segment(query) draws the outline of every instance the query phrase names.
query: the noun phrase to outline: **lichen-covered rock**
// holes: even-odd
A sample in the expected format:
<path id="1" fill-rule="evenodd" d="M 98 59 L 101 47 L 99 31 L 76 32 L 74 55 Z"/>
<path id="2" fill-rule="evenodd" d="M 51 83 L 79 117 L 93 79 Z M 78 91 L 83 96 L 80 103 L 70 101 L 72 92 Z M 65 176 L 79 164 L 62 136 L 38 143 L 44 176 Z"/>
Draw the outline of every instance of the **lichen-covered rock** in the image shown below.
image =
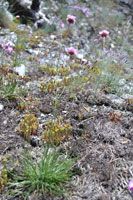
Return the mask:
<path id="1" fill-rule="evenodd" d="M 122 5 L 130 9 L 133 9 L 133 0 L 118 0 L 117 2 L 121 4 L 119 5 Z"/>
<path id="2" fill-rule="evenodd" d="M 9 13 L 7 9 L 2 6 L 0 8 L 0 26 L 4 28 L 10 28 L 8 29 L 15 27 L 15 23 L 13 21 L 13 17 L 11 13 L 10 12 Z"/>

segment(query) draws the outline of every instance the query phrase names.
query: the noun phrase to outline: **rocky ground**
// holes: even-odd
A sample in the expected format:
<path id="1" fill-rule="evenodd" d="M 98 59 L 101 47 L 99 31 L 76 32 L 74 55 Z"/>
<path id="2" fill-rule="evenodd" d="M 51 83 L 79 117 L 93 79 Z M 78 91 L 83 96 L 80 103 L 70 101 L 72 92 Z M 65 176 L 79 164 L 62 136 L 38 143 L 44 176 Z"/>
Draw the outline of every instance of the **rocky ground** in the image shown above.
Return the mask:
<path id="1" fill-rule="evenodd" d="M 57 148 L 61 148 L 64 152 L 71 152 L 72 157 L 78 157 L 76 165 L 77 173 L 73 178 L 71 184 L 73 185 L 69 193 L 54 198 L 48 197 L 46 199 L 60 199 L 79 200 L 83 199 L 94 200 L 131 200 L 133 197 L 128 188 L 128 183 L 133 177 L 133 84 L 132 80 L 133 70 L 132 62 L 133 58 L 133 51 L 132 46 L 133 42 L 132 11 L 132 1 L 97 0 L 93 1 L 89 0 L 83 1 L 59 0 L 61 1 L 45 1 L 43 5 L 43 10 L 54 26 L 46 26 L 39 30 L 32 30 L 33 27 L 19 24 L 17 30 L 11 30 L 2 28 L 0 31 L 0 44 L 7 43 L 10 41 L 10 46 L 13 50 L 12 52 L 6 51 L 1 45 L 0 52 L 1 59 L 0 72 L 1 77 L 5 76 L 5 81 L 13 80 L 13 74 L 16 73 L 18 86 L 13 94 L 1 86 L 0 103 L 0 171 L 3 167 L 2 160 L 6 155 L 8 168 L 12 166 L 12 158 L 15 163 L 22 152 L 24 144 L 28 148 L 33 155 L 42 152 L 41 137 L 46 128 L 46 122 L 52 119 L 61 118 L 68 121 L 72 128 L 70 135 L 67 139 L 63 140 Z M 36 136 L 31 136 L 30 142 L 25 141 L 23 137 L 19 135 L 20 120 L 23 119 L 27 112 L 35 115 L 39 124 L 39 128 Z M 7 192 L 10 192 L 6 189 L 0 196 L 1 200 L 21 199 L 21 197 L 14 197 Z M 66 23 L 66 18 L 68 14 L 72 14 L 76 16 L 76 22 L 73 26 Z M 109 30 L 109 34 L 104 44 L 98 33 L 103 29 Z M 44 197 L 33 194 L 27 199 L 31 200 L 44 199 Z M 70 55 L 67 50 L 71 47 L 73 47 L 79 52 L 75 55 Z"/>

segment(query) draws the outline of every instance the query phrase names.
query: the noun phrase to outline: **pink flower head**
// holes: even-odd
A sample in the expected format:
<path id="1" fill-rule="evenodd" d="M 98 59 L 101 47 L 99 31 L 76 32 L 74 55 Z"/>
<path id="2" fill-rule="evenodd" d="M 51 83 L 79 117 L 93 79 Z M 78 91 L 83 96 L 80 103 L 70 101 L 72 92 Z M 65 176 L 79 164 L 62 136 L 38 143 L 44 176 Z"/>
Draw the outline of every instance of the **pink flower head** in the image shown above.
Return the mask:
<path id="1" fill-rule="evenodd" d="M 78 6 L 72 6 L 72 8 L 74 8 L 78 10 L 82 9 Z"/>
<path id="2" fill-rule="evenodd" d="M 18 15 L 16 15 L 16 19 L 19 20 L 20 18 L 20 16 Z"/>
<path id="3" fill-rule="evenodd" d="M 78 53 L 76 49 L 72 47 L 71 47 L 67 49 L 67 52 L 71 55 L 77 55 L 77 53 Z"/>
<path id="4" fill-rule="evenodd" d="M 5 48 L 8 48 L 8 44 L 6 42 L 4 45 Z"/>
<path id="5" fill-rule="evenodd" d="M 76 18 L 76 16 L 71 15 L 67 15 L 67 16 L 66 20 L 69 25 L 75 24 Z"/>
<path id="6" fill-rule="evenodd" d="M 65 24 L 63 23 L 61 23 L 61 27 L 64 28 L 65 26 Z"/>
<path id="7" fill-rule="evenodd" d="M 133 179 L 128 183 L 128 187 L 131 192 L 133 192 Z"/>
<path id="8" fill-rule="evenodd" d="M 84 14 L 88 11 L 87 10 L 86 8 L 83 8 L 81 9 Z"/>
<path id="9" fill-rule="evenodd" d="M 99 32 L 99 34 L 101 37 L 105 37 L 110 34 L 109 33 L 107 30 L 103 30 Z"/>
<path id="10" fill-rule="evenodd" d="M 76 5 L 72 7 L 75 9 L 79 10 L 82 9 L 78 6 Z"/>
<path id="11" fill-rule="evenodd" d="M 83 58 L 80 60 L 85 64 L 87 64 L 88 60 Z"/>
<path id="12" fill-rule="evenodd" d="M 3 49 L 4 45 L 3 42 L 2 44 L 1 42 L 0 45 Z"/>
<path id="13" fill-rule="evenodd" d="M 13 48 L 8 46 L 6 49 L 7 52 L 10 53 L 13 51 Z"/>

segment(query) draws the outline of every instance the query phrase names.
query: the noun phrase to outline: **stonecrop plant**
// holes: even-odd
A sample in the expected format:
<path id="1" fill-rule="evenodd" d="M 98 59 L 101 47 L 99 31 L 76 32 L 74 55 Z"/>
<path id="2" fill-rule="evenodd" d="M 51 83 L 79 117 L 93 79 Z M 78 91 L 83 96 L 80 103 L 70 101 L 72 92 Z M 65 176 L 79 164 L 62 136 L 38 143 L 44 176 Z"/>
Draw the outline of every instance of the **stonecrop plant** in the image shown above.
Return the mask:
<path id="1" fill-rule="evenodd" d="M 46 127 L 45 130 L 42 135 L 42 140 L 43 142 L 47 142 L 52 144 L 59 145 L 61 141 L 63 141 L 69 137 L 72 127 L 71 127 L 66 120 L 66 122 L 62 122 L 64 121 L 60 118 L 56 118 L 58 119 L 55 121 L 51 120 L 46 123 Z"/>
<path id="2" fill-rule="evenodd" d="M 40 87 L 41 91 L 42 91 L 46 93 L 51 93 L 55 92 L 60 85 L 59 83 L 61 82 L 55 82 L 55 80 L 51 80 L 47 83 L 43 82 L 41 84 L 41 89 Z"/>
<path id="3" fill-rule="evenodd" d="M 52 68 L 48 66 L 44 65 L 43 64 L 40 68 L 42 71 L 51 76 L 56 76 L 58 74 L 58 70 L 56 68 Z"/>
<path id="4" fill-rule="evenodd" d="M 25 139 L 29 141 L 30 140 L 30 136 L 32 135 L 36 135 L 38 134 L 39 122 L 38 123 L 37 119 L 34 114 L 25 114 L 24 119 L 20 120 L 19 127 L 18 132 L 19 130 L 19 134 L 23 136 Z"/>
<path id="5" fill-rule="evenodd" d="M 7 163 L 7 159 L 5 156 L 3 159 L 3 166 L 4 166 L 2 170 L 0 172 L 0 194 L 4 191 L 5 187 L 9 184 L 10 180 L 8 178 Z"/>

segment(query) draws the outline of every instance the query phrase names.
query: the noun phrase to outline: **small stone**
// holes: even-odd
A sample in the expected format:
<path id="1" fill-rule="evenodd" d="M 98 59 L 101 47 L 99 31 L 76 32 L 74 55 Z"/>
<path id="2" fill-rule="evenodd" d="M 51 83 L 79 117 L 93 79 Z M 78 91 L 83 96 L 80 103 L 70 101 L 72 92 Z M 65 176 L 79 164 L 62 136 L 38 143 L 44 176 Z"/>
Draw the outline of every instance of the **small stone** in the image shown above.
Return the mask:
<path id="1" fill-rule="evenodd" d="M 77 56 L 79 59 L 83 59 L 84 55 L 83 57 L 83 54 L 77 54 Z"/>
<path id="2" fill-rule="evenodd" d="M 1 112 L 4 108 L 4 107 L 1 103 L 0 105 L 0 110 Z"/>
<path id="3" fill-rule="evenodd" d="M 23 77 L 25 75 L 26 69 L 25 65 L 23 64 L 20 65 L 15 67 L 15 72 L 16 72 L 21 76 Z"/>
<path id="4" fill-rule="evenodd" d="M 40 111 L 44 114 L 48 114 L 52 112 L 53 112 L 53 108 L 51 106 L 47 106 L 43 105 L 40 107 Z"/>
<path id="5" fill-rule="evenodd" d="M 119 85 L 121 85 L 121 86 L 125 84 L 126 84 L 126 80 L 124 79 L 120 79 L 119 81 Z"/>

